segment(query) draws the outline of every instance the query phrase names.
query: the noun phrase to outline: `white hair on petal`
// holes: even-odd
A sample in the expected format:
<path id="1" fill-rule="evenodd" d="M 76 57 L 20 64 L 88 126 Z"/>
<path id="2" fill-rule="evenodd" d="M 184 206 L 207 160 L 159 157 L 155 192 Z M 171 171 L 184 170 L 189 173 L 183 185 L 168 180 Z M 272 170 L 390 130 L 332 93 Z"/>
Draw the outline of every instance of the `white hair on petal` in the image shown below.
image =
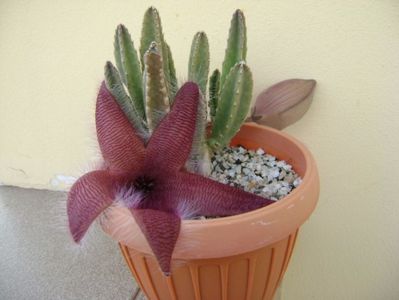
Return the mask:
<path id="1" fill-rule="evenodd" d="M 144 194 L 140 191 L 135 188 L 134 185 L 132 185 L 128 187 L 124 186 L 121 187 L 116 191 L 115 202 L 120 205 L 124 206 L 128 208 L 137 208 L 143 199 L 144 198 Z"/>
<path id="2" fill-rule="evenodd" d="M 193 206 L 188 203 L 189 202 L 185 200 L 181 200 L 178 204 L 177 208 L 176 208 L 175 212 L 182 220 L 192 219 L 199 215 L 199 210 L 194 208 L 193 207 Z"/>

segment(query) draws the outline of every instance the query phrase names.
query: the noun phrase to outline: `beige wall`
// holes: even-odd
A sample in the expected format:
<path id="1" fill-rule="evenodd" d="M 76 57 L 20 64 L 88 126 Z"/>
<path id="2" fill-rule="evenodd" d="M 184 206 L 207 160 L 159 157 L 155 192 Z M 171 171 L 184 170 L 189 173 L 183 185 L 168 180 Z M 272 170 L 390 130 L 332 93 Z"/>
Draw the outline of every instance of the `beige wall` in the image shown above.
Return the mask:
<path id="1" fill-rule="evenodd" d="M 287 130 L 308 145 L 318 161 L 321 178 L 321 197 L 317 210 L 301 232 L 294 257 L 283 285 L 282 294 L 284 300 L 357 299 L 398 299 L 399 253 L 398 143 L 399 122 L 399 1 L 369 1 L 365 0 L 339 1 L 304 0 L 298 1 L 184 1 L 151 1 L 4 1 L 0 1 L 0 181 L 4 184 L 41 188 L 63 189 L 65 183 L 94 166 L 98 157 L 94 132 L 93 112 L 96 90 L 102 77 L 104 61 L 112 58 L 113 31 L 118 23 L 127 24 L 137 44 L 143 12 L 152 3 L 160 10 L 167 39 L 172 48 L 181 79 L 185 78 L 191 37 L 198 30 L 206 31 L 210 40 L 213 68 L 221 64 L 230 17 L 236 7 L 242 8 L 247 16 L 249 41 L 248 62 L 254 72 L 256 93 L 271 83 L 291 77 L 318 79 L 318 85 L 314 103 L 307 115 L 297 124 Z"/>

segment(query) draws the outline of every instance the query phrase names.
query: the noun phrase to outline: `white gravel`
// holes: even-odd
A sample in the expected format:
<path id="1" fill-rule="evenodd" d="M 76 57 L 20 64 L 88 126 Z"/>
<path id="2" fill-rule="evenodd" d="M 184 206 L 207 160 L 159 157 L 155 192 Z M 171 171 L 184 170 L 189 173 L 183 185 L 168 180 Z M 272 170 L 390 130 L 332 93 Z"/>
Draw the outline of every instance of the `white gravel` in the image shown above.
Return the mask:
<path id="1" fill-rule="evenodd" d="M 220 182 L 226 184 L 251 192 L 272 200 L 279 200 L 290 193 L 293 189 L 300 185 L 302 179 L 295 172 L 289 164 L 282 160 L 278 160 L 273 156 L 265 153 L 263 149 L 259 149 L 255 151 L 249 150 L 242 147 L 226 147 L 215 153 L 211 159 L 211 164 L 212 170 L 210 178 Z"/>

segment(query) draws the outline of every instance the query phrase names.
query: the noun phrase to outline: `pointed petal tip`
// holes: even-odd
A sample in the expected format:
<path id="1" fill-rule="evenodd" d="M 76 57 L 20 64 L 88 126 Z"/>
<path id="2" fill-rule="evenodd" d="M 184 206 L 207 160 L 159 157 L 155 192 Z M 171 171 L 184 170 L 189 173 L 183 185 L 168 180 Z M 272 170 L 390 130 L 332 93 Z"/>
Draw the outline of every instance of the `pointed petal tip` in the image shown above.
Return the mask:
<path id="1" fill-rule="evenodd" d="M 91 225 L 100 213 L 102 213 L 113 201 L 113 178 L 105 171 L 93 171 L 84 175 L 78 179 L 72 187 L 68 195 L 67 206 L 68 226 L 73 239 L 77 243 L 79 243 Z"/>
<path id="2" fill-rule="evenodd" d="M 80 244 L 82 237 L 78 237 L 73 235 L 72 236 L 73 241 L 77 244 Z"/>
<path id="3" fill-rule="evenodd" d="M 70 228 L 69 227 L 70 231 L 70 232 L 72 239 L 76 244 L 80 244 L 81 241 L 83 237 L 83 234 L 79 234 L 79 232 L 70 225 L 69 224 Z"/>
<path id="4" fill-rule="evenodd" d="M 147 240 L 155 256 L 162 271 L 166 276 L 170 276 L 171 270 L 171 261 L 172 255 L 180 230 L 180 218 L 173 214 L 162 211 L 149 209 L 130 209 L 131 212 Z"/>
<path id="5" fill-rule="evenodd" d="M 70 235 L 74 243 L 78 245 L 81 245 L 81 242 L 87 231 L 90 224 L 86 226 L 87 225 L 82 225 L 82 222 L 77 219 L 74 219 L 69 213 L 68 215 L 69 223 L 68 221 L 69 231 Z"/>
<path id="6" fill-rule="evenodd" d="M 169 179 L 168 186 L 172 195 L 179 195 L 179 199 L 187 199 L 183 209 L 179 208 L 182 212 L 186 211 L 195 213 L 195 215 L 212 216 L 229 216 L 236 215 L 252 211 L 266 206 L 275 203 L 275 201 L 244 191 L 199 175 L 185 172 L 181 172 L 175 177 Z M 180 201 L 176 197 L 176 201 Z"/>
<path id="7" fill-rule="evenodd" d="M 181 91 L 190 92 L 194 93 L 194 94 L 198 93 L 199 95 L 199 89 L 198 84 L 192 81 L 187 81 L 186 84 L 185 82 L 181 88 Z"/>
<path id="8" fill-rule="evenodd" d="M 68 206 L 68 222 L 69 232 L 71 237 L 74 242 L 74 243 L 79 244 L 85 234 L 87 230 L 89 225 L 82 225 L 82 222 L 73 212 L 71 208 L 70 210 Z"/>

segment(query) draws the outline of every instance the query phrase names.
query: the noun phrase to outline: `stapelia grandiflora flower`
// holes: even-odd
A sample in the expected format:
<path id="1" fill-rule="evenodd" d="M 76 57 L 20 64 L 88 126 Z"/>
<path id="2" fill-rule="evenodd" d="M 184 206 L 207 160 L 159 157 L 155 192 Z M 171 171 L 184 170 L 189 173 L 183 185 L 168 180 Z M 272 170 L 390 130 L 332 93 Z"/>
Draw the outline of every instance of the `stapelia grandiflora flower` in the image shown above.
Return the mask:
<path id="1" fill-rule="evenodd" d="M 122 195 L 121 203 L 128 208 L 145 236 L 164 274 L 169 275 L 172 253 L 179 234 L 181 220 L 188 211 L 196 215 L 213 216 L 228 216 L 247 212 L 274 203 L 272 201 L 220 183 L 196 174 L 189 173 L 183 168 L 190 153 L 196 122 L 197 110 L 200 98 L 198 85 L 188 82 L 182 87 L 177 94 L 171 110 L 158 126 L 145 146 L 142 141 L 103 82 L 98 95 L 96 109 L 96 127 L 99 144 L 105 163 L 105 169 L 90 172 L 80 177 L 70 190 L 67 205 L 70 230 L 75 242 L 80 242 L 90 225 L 104 210 L 115 202 L 118 195 Z"/>

